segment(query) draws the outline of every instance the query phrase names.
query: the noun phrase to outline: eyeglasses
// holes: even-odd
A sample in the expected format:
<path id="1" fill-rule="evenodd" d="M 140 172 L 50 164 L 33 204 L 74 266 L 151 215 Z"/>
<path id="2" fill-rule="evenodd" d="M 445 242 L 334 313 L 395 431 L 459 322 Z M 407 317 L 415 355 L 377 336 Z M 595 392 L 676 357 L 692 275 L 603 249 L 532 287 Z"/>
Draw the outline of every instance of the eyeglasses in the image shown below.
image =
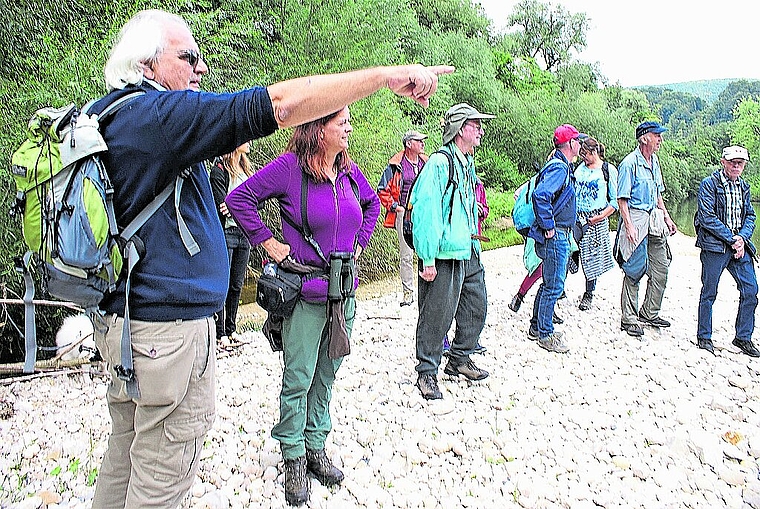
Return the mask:
<path id="1" fill-rule="evenodd" d="M 469 122 L 465 122 L 465 124 L 475 128 L 475 129 L 479 131 L 484 130 L 484 128 L 481 123 L 477 122 L 473 122 L 467 121 Z"/>
<path id="2" fill-rule="evenodd" d="M 196 72 L 198 63 L 203 58 L 201 54 L 194 50 L 190 49 L 188 50 L 182 50 L 178 52 L 177 56 L 181 59 L 187 61 L 192 68 L 194 73 Z"/>

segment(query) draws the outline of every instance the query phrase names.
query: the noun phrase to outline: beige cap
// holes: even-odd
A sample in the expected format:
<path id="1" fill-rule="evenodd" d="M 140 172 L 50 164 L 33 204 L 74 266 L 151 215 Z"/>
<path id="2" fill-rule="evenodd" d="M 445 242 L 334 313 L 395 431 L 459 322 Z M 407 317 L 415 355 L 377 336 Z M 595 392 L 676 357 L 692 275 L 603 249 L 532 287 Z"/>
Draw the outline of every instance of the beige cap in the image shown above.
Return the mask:
<path id="1" fill-rule="evenodd" d="M 747 149 L 740 146 L 730 146 L 723 149 L 722 154 L 722 159 L 729 160 L 742 159 L 749 162 L 749 155 Z"/>

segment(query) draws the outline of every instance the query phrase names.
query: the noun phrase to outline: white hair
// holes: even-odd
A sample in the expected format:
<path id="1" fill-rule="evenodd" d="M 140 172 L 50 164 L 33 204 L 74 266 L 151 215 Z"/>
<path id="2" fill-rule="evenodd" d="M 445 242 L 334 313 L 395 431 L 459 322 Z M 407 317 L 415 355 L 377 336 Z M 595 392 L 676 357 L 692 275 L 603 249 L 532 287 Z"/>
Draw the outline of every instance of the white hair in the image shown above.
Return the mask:
<path id="1" fill-rule="evenodd" d="M 121 89 L 131 84 L 136 85 L 141 83 L 143 78 L 143 68 L 141 64 L 150 65 L 162 54 L 166 43 L 166 26 L 171 23 L 180 24 L 189 30 L 186 21 L 179 16 L 160 10 L 143 10 L 134 15 L 122 28 L 104 69 L 106 84 L 110 90 Z"/>

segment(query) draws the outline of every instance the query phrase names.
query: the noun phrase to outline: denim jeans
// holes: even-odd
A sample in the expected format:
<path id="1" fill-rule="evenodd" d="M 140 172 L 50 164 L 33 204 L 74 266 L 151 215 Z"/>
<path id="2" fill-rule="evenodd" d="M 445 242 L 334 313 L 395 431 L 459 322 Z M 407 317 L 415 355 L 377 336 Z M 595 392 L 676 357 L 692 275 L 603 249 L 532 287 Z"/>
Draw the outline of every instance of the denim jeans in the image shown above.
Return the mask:
<path id="1" fill-rule="evenodd" d="M 735 326 L 735 338 L 742 341 L 750 341 L 754 328 L 755 312 L 758 302 L 758 286 L 752 259 L 747 251 L 741 259 L 734 258 L 733 251 L 729 250 L 725 253 L 717 253 L 702 250 L 700 256 L 702 267 L 702 287 L 698 310 L 698 323 L 697 338 L 702 339 L 711 339 L 712 331 L 712 308 L 717 294 L 718 284 L 723 271 L 726 268 L 736 282 L 740 294 L 738 310 Z"/>
<path id="2" fill-rule="evenodd" d="M 237 227 L 230 227 L 225 230 L 225 238 L 228 250 L 228 258 L 230 269 L 229 285 L 224 308 L 217 313 L 216 330 L 217 339 L 223 336 L 228 336 L 236 331 L 236 318 L 241 294 L 251 250 L 251 246 L 247 238 L 241 229 Z"/>
<path id="3" fill-rule="evenodd" d="M 534 303 L 531 325 L 538 330 L 539 338 L 546 338 L 555 331 L 552 319 L 556 302 L 563 290 L 567 271 L 567 265 L 570 252 L 569 230 L 557 228 L 552 238 L 544 240 L 543 244 L 536 243 L 536 252 L 543 262 L 543 280 L 538 290 Z"/>

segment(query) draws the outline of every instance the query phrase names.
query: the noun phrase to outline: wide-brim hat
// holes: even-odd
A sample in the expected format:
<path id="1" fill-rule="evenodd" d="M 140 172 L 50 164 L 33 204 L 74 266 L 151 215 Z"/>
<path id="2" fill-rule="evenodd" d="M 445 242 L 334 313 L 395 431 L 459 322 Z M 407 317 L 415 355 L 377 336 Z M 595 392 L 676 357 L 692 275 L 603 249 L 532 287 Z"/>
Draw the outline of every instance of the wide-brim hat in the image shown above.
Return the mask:
<path id="1" fill-rule="evenodd" d="M 444 115 L 443 134 L 443 144 L 445 145 L 451 142 L 467 120 L 482 120 L 495 118 L 495 115 L 482 113 L 478 112 L 475 108 L 466 103 L 460 103 L 450 108 Z"/>

